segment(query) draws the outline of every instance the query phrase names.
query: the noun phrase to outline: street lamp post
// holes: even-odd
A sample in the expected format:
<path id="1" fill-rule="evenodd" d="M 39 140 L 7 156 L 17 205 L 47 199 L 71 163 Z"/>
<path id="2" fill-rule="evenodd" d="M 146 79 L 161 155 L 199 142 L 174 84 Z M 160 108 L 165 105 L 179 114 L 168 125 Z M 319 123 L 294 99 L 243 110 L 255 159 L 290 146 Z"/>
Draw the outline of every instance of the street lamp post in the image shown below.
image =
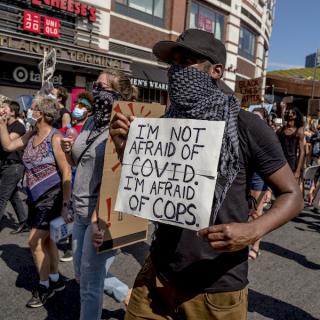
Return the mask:
<path id="1" fill-rule="evenodd" d="M 317 49 L 314 63 L 314 70 L 313 77 L 312 92 L 311 99 L 314 99 L 315 87 L 316 73 L 318 62 L 319 53 L 319 49 Z"/>

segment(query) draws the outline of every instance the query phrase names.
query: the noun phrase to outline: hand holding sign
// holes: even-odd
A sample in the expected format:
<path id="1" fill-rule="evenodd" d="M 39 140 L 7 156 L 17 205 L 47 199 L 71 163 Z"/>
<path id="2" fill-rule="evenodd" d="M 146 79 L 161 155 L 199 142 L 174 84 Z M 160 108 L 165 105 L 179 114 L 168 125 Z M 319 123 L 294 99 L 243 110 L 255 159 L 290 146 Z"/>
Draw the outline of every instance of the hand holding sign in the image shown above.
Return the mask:
<path id="1" fill-rule="evenodd" d="M 228 224 L 214 225 L 199 231 L 198 234 L 203 238 L 209 242 L 209 244 L 214 250 L 222 252 L 229 252 L 238 251 L 244 248 L 253 243 L 260 238 L 253 222 L 249 222 L 247 223 L 232 223 Z"/>
<path id="2" fill-rule="evenodd" d="M 127 212 L 141 217 L 174 225 L 194 230 L 198 230 L 209 225 L 221 146 L 225 123 L 217 121 L 207 121 L 180 119 L 135 119 L 131 124 L 125 151 L 120 183 L 115 207 L 115 211 Z"/>
<path id="3" fill-rule="evenodd" d="M 110 125 L 110 136 L 111 136 L 114 143 L 119 157 L 122 158 L 125 147 L 128 134 L 130 125 L 130 123 L 134 120 L 134 116 L 126 116 L 121 113 L 116 113 L 112 119 Z"/>

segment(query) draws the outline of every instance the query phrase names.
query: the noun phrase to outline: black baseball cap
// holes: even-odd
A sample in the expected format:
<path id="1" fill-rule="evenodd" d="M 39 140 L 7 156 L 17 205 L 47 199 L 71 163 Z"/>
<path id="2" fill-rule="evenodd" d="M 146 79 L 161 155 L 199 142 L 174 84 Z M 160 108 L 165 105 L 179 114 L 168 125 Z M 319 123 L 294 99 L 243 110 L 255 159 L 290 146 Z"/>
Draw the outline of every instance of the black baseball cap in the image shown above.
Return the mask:
<path id="1" fill-rule="evenodd" d="M 214 37 L 212 33 L 201 30 L 195 29 L 187 29 L 178 37 L 176 41 L 161 41 L 155 44 L 153 48 L 153 52 L 156 57 L 165 62 L 171 64 L 173 60 L 173 55 L 176 49 L 184 49 L 189 52 L 198 56 L 205 58 L 214 64 L 221 64 L 225 67 L 226 59 L 226 49 L 223 43 Z"/>

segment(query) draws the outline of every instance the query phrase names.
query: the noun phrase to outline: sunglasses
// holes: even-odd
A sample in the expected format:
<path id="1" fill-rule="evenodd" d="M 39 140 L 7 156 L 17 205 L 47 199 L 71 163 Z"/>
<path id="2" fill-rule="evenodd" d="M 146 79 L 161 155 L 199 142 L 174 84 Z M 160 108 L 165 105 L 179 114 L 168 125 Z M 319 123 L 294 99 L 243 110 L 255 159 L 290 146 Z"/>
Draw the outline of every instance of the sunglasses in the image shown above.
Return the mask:
<path id="1" fill-rule="evenodd" d="M 109 89 L 109 85 L 107 83 L 99 81 L 100 82 L 96 81 L 94 82 L 93 83 L 93 89 L 96 89 L 105 90 Z"/>

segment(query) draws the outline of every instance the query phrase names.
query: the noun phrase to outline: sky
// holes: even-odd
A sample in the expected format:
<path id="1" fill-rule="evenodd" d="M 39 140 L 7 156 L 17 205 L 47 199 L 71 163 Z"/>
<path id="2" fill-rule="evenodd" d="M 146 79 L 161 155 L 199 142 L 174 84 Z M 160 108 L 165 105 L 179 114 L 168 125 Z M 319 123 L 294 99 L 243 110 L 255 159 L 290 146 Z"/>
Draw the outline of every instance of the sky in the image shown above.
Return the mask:
<path id="1" fill-rule="evenodd" d="M 268 70 L 277 70 L 304 67 L 305 61 L 305 56 L 315 52 L 317 48 L 320 48 L 320 0 L 277 0 L 274 23 L 271 38 L 269 50 L 269 59 Z"/>

